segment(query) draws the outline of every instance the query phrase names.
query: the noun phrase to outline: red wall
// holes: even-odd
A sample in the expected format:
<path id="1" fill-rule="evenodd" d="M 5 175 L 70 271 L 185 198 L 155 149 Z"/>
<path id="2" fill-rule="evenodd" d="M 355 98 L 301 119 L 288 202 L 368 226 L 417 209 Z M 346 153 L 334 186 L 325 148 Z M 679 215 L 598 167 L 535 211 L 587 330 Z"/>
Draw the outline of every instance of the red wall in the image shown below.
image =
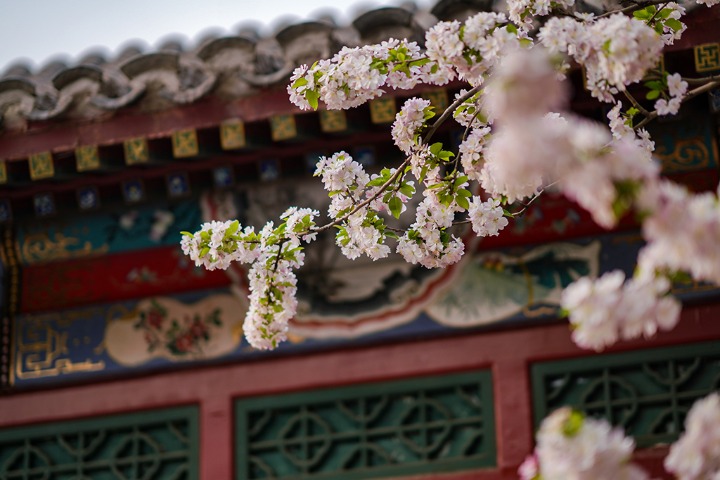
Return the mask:
<path id="1" fill-rule="evenodd" d="M 140 378 L 9 395 L 0 399 L 0 427 L 13 426 L 146 409 L 191 404 L 200 405 L 200 480 L 233 479 L 233 419 L 232 406 L 234 398 L 400 378 L 490 367 L 493 373 L 498 447 L 497 469 L 421 477 L 453 480 L 517 478 L 515 470 L 532 448 L 533 427 L 531 413 L 529 365 L 536 361 L 580 356 L 592 353 L 580 350 L 571 342 L 567 325 L 557 324 L 509 331 L 460 335 L 455 337 L 357 349 L 328 352 L 182 371 Z M 612 352 L 716 339 L 720 339 L 720 305 L 686 309 L 679 327 L 672 332 L 661 334 L 649 341 L 626 342 L 614 348 Z M 659 475 L 661 462 L 666 450 L 659 448 L 638 453 L 638 459 Z"/>

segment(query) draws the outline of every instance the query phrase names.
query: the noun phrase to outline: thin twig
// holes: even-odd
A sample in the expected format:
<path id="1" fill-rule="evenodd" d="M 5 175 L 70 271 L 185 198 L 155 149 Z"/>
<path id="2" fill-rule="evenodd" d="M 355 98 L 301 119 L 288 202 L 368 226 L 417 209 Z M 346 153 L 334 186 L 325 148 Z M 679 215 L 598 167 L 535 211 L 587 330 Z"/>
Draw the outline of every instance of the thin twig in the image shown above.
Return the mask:
<path id="1" fill-rule="evenodd" d="M 422 138 L 423 142 L 427 144 L 442 123 L 444 123 L 454 110 L 481 90 L 481 86 L 479 85 L 469 91 L 464 95 L 455 100 L 434 123 L 428 131 Z"/>
<path id="2" fill-rule="evenodd" d="M 703 85 L 708 82 L 716 81 L 720 81 L 720 74 L 711 76 L 707 77 L 695 78 L 682 77 L 682 80 L 686 81 L 689 85 Z"/>
<path id="3" fill-rule="evenodd" d="M 656 9 L 656 11 L 652 16 L 646 23 L 649 27 L 651 23 L 663 9 L 664 9 L 668 2 L 664 2 L 662 6 Z"/>
<path id="4" fill-rule="evenodd" d="M 650 112 L 641 105 L 639 103 L 627 90 L 623 90 L 623 94 L 624 93 L 626 97 L 631 103 L 643 116 L 647 116 Z"/>
<path id="5" fill-rule="evenodd" d="M 634 4 L 624 8 L 607 12 L 594 18 L 601 18 L 609 16 L 618 13 L 626 13 L 634 10 L 640 8 L 648 6 L 661 4 L 666 2 L 666 0 L 651 0 L 653 1 L 641 2 L 634 2 Z"/>
<path id="6" fill-rule="evenodd" d="M 378 190 L 373 196 L 356 205 L 346 214 L 327 224 L 317 227 L 311 228 L 309 233 L 320 233 L 342 223 L 355 213 L 375 200 L 404 173 L 405 168 L 410 164 L 410 158 L 406 158 L 396 171 Z M 468 99 L 480 91 L 481 87 L 476 86 L 451 104 L 433 124 L 427 132 L 421 139 L 422 143 L 428 144 L 430 140 L 442 123 L 444 123 L 454 110 Z"/>
<path id="7" fill-rule="evenodd" d="M 685 101 L 720 86 L 720 80 L 711 82 L 689 91 L 683 98 L 683 101 Z M 634 127 L 635 131 L 643 127 L 653 120 L 658 117 L 658 113 L 656 109 L 648 114 L 645 118 Z"/>

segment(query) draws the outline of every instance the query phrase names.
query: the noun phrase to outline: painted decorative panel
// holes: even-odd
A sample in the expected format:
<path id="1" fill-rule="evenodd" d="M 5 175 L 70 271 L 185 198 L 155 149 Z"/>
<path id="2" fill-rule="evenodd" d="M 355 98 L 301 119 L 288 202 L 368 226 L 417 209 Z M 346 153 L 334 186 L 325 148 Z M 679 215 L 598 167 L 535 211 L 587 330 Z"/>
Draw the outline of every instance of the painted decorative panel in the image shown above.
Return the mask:
<path id="1" fill-rule="evenodd" d="M 184 363 L 206 361 L 239 352 L 242 339 L 241 328 L 248 302 L 221 290 L 170 297 L 151 297 L 137 301 L 121 302 L 73 310 L 16 316 L 13 343 L 13 384 L 20 387 L 74 379 L 80 379 L 123 372 L 156 370 Z"/>
<path id="2" fill-rule="evenodd" d="M 69 479 L 118 480 L 193 480 L 198 478 L 198 443 L 197 408 L 188 407 L 178 409 L 142 412 L 135 414 L 49 424 L 0 431 L 0 480 L 27 479 L 62 480 Z"/>
<path id="3" fill-rule="evenodd" d="M 694 50 L 695 68 L 697 72 L 711 72 L 716 70 L 720 70 L 720 43 L 708 43 L 694 46 Z"/>
<path id="4" fill-rule="evenodd" d="M 694 121 L 676 121 L 655 124 L 651 130 L 656 146 L 654 154 L 661 160 L 663 173 L 670 174 L 681 173 L 700 170 L 716 169 L 718 165 L 718 151 L 712 123 L 712 117 L 705 115 L 696 115 Z"/>
<path id="5" fill-rule="evenodd" d="M 95 256 L 103 254 L 153 248 L 161 246 L 178 246 L 181 237 L 180 230 L 196 230 L 201 223 L 201 208 L 197 201 L 188 199 L 166 205 L 140 206 L 135 209 L 114 213 L 98 213 L 91 216 L 87 215 L 71 220 L 48 221 L 19 225 L 17 231 L 17 245 L 22 264 L 33 264 Z"/>
<path id="6" fill-rule="evenodd" d="M 455 375 L 448 375 L 286 395 L 238 400 L 236 406 L 237 480 L 268 479 L 338 479 L 349 480 L 486 467 L 496 465 L 496 452 L 491 374 L 489 370 Z"/>
<path id="7" fill-rule="evenodd" d="M 561 290 L 580 275 L 596 275 L 619 268 L 631 273 L 641 241 L 637 233 L 627 233 L 574 242 L 564 242 L 525 247 L 480 251 L 448 269 L 430 270 L 395 261 L 350 269 L 339 262 L 333 269 L 322 270 L 322 244 L 309 246 L 306 259 L 308 270 L 300 270 L 299 313 L 291 322 L 287 340 L 274 352 L 252 350 L 243 338 L 242 326 L 247 306 L 246 272 L 237 264 L 226 270 L 207 271 L 194 266 L 175 246 L 50 264 L 35 265 L 24 268 L 21 299 L 23 313 L 16 317 L 13 337 L 14 385 L 21 387 L 167 368 L 207 361 L 251 358 L 314 351 L 320 348 L 358 346 L 376 342 L 437 335 L 460 329 L 474 329 L 557 318 Z M 677 284 L 675 291 L 683 300 L 709 298 L 718 294 L 715 285 Z M 89 305 L 66 310 L 51 307 L 66 302 Z M 103 282 L 97 282 L 97 272 L 103 272 Z M 323 272 L 320 284 L 316 272 Z"/>
<path id="8" fill-rule="evenodd" d="M 538 363 L 531 367 L 534 414 L 536 425 L 553 410 L 561 406 L 568 405 L 586 412 L 590 415 L 605 418 L 615 425 L 621 426 L 636 439 L 637 444 L 642 447 L 674 441 L 682 430 L 685 417 L 689 409 L 696 400 L 714 391 L 720 390 L 720 343 L 712 342 L 657 349 L 649 349 L 619 354 L 591 356 L 578 359 Z"/>

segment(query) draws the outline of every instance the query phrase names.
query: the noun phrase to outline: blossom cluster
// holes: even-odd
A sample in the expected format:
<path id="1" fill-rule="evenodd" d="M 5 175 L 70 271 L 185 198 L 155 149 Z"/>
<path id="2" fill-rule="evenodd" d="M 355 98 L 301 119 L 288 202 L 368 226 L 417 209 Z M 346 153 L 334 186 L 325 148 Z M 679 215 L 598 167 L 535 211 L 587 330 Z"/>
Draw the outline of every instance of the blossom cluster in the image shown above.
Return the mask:
<path id="1" fill-rule="evenodd" d="M 630 461 L 635 446 L 632 438 L 625 436 L 622 430 L 614 428 L 605 421 L 585 417 L 582 413 L 568 408 L 560 408 L 544 419 L 536 436 L 537 445 L 534 454 L 527 458 L 518 470 L 521 480 L 619 480 L 647 480 L 649 477 L 645 471 Z"/>
<path id="2" fill-rule="evenodd" d="M 293 271 L 303 265 L 304 255 L 300 242 L 314 240 L 314 220 L 320 213 L 315 210 L 291 207 L 280 217 L 285 221 L 275 228 L 273 222 L 269 222 L 256 234 L 251 226 L 243 229 L 237 220 L 222 222 L 214 221 L 204 224 L 197 233 L 185 232 L 181 243 L 182 251 L 193 260 L 197 266 L 203 266 L 209 270 L 226 268 L 234 261 L 251 264 L 249 272 L 250 304 L 243 326 L 245 337 L 252 346 L 259 349 L 272 349 L 287 338 L 288 322 L 294 315 L 297 306 L 296 291 L 297 280 Z"/>
<path id="3" fill-rule="evenodd" d="M 569 318 L 572 328 L 572 338 L 580 347 L 600 350 L 621 340 L 628 340 L 642 336 L 652 336 L 659 330 L 668 330 L 673 328 L 679 320 L 680 304 L 674 297 L 667 295 L 670 285 L 666 278 L 634 278 L 626 282 L 624 273 L 620 271 L 611 271 L 595 280 L 584 277 L 567 286 L 562 294 L 561 304 L 563 309 L 569 312 Z"/>
<path id="4" fill-rule="evenodd" d="M 666 470 L 676 475 L 679 480 L 695 480 L 716 479 L 720 478 L 720 394 L 713 393 L 695 403 L 688 414 L 685 421 L 685 432 L 678 441 L 673 444 L 664 463 Z"/>
<path id="5" fill-rule="evenodd" d="M 643 223 L 643 234 L 648 243 L 639 254 L 638 263 L 646 272 L 687 272 L 697 281 L 720 283 L 720 202 L 717 195 L 710 192 L 695 194 L 690 193 L 683 187 L 668 181 L 649 184 L 643 189 L 638 202 L 641 209 L 646 212 L 647 217 Z"/>
<path id="6" fill-rule="evenodd" d="M 448 231 L 452 225 L 456 208 L 441 204 L 434 195 L 428 194 L 419 205 L 416 212 L 416 220 L 398 241 L 397 251 L 408 262 L 414 264 L 418 263 L 428 268 L 440 268 L 448 266 L 459 261 L 464 251 L 463 241 Z"/>
<path id="7" fill-rule="evenodd" d="M 607 102 L 614 102 L 613 94 L 625 90 L 627 85 L 640 81 L 648 70 L 656 66 L 664 44 L 660 35 L 643 21 L 619 14 L 603 18 L 593 19 L 585 22 L 569 17 L 555 17 L 547 21 L 538 34 L 541 43 L 553 53 L 566 53 L 585 68 L 587 88 L 595 98 Z"/>
<path id="8" fill-rule="evenodd" d="M 679 111 L 683 96 L 686 94 L 688 87 L 688 83 L 682 80 L 681 75 L 677 74 L 667 75 L 666 80 L 670 99 L 660 98 L 655 103 L 655 108 L 659 115 L 676 115 Z"/>
<path id="9" fill-rule="evenodd" d="M 437 65 L 439 69 L 452 72 L 452 79 L 456 73 L 459 78 L 473 85 L 478 85 L 482 83 L 486 73 L 498 63 L 504 51 L 519 47 L 521 38 L 531 42 L 525 33 L 516 29 L 512 24 L 508 24 L 506 16 L 502 13 L 488 12 L 482 12 L 471 17 L 463 24 L 457 21 L 445 22 L 440 22 L 428 30 L 425 43 L 427 51 L 426 56 Z"/>
<path id="10" fill-rule="evenodd" d="M 346 109 L 358 106 L 383 94 L 383 88 L 410 89 L 421 83 L 443 85 L 458 77 L 476 86 L 483 82 L 485 74 L 500 61 L 502 52 L 511 48 L 517 48 L 522 42 L 533 43 L 524 31 L 520 31 L 508 22 L 504 13 L 482 12 L 466 20 L 464 25 L 457 21 L 439 22 L 426 32 L 424 53 L 416 42 L 393 39 L 378 44 L 359 47 L 344 47 L 330 59 L 320 60 L 310 67 L 303 65 L 294 70 L 287 88 L 292 103 L 303 109 L 317 109 L 321 100 L 328 109 Z"/>
<path id="11" fill-rule="evenodd" d="M 530 29 L 533 25 L 533 16 L 545 16 L 551 13 L 552 9 L 567 9 L 574 5 L 574 0 L 561 0 L 557 1 L 545 0 L 509 0 L 507 4 L 510 20 L 516 24 L 526 29 Z"/>
<path id="12" fill-rule="evenodd" d="M 384 86 L 396 88 L 409 89 L 421 82 L 445 85 L 451 78 L 451 72 L 434 67 L 423 56 L 417 43 L 404 40 L 391 39 L 380 44 L 357 47 L 343 47 L 333 58 L 319 61 L 312 66 L 302 65 L 293 72 L 288 90 L 291 102 L 303 109 L 317 109 L 319 99 L 330 109 L 345 109 L 357 106 L 382 95 Z"/>
<path id="13" fill-rule="evenodd" d="M 478 196 L 474 196 L 472 201 L 468 209 L 468 214 L 473 230 L 480 237 L 497 236 L 509 223 L 508 219 L 504 216 L 504 212 L 499 200 L 491 198 L 484 201 Z"/>
<path id="14" fill-rule="evenodd" d="M 388 239 L 397 238 L 396 252 L 409 262 L 436 269 L 458 262 L 465 248 L 453 225 L 468 222 L 477 236 L 495 236 L 508 224 L 508 204 L 534 198 L 548 188 L 556 189 L 588 211 L 597 224 L 610 229 L 629 211 L 644 216 L 643 233 L 648 243 L 639 256 L 638 276 L 626 281 L 623 274 L 615 271 L 596 280 L 580 279 L 563 293 L 563 304 L 574 327 L 573 338 L 583 347 L 601 349 L 618 340 L 651 335 L 676 324 L 680 306 L 669 294 L 668 276 L 687 271 L 696 281 L 720 281 L 720 219 L 717 194 L 694 195 L 659 179 L 659 168 L 650 155 L 655 147 L 647 132 L 632 125 L 640 105 L 630 96 L 633 107 L 624 112 L 615 95 L 652 72 L 647 99 L 655 101 L 655 115 L 676 113 L 683 100 L 692 93 L 679 75 L 654 71 L 663 46 L 681 37 L 684 8 L 676 3 L 637 6 L 632 17 L 621 14 L 597 16 L 586 14 L 550 18 L 537 33 L 542 45 L 534 45 L 528 33 L 537 16 L 547 15 L 553 9 L 573 9 L 573 0 L 509 0 L 509 13 L 483 12 L 461 21 L 439 22 L 427 31 L 423 49 L 415 42 L 391 39 L 376 45 L 343 48 L 334 57 L 295 69 L 288 90 L 292 102 L 304 109 L 317 109 L 321 101 L 329 109 L 349 109 L 384 94 L 388 88 L 410 89 L 421 83 L 442 85 L 456 78 L 466 81 L 473 90 L 460 92 L 449 112 L 465 129 L 456 156 L 440 142 L 430 143 L 439 123 L 430 101 L 414 97 L 405 102 L 392 127 L 392 139 L 407 158 L 398 168 L 385 168 L 371 175 L 344 151 L 320 159 L 316 170 L 331 198 L 328 213 L 332 223 L 321 228 L 315 227 L 316 210 L 291 208 L 281 216 L 281 225 L 267 224 L 259 233 L 236 222 L 211 222 L 182 239 L 182 250 L 207 269 L 224 268 L 236 261 L 250 264 L 251 305 L 244 330 L 253 345 L 271 349 L 284 338 L 288 320 L 294 315 L 296 284 L 294 270 L 303 264 L 302 242 L 310 242 L 324 228 L 337 227 L 336 243 L 350 260 L 365 255 L 375 260 L 391 255 Z M 616 104 L 608 115 L 610 129 L 567 112 L 570 95 L 557 69 L 556 53 L 565 54 L 585 69 L 588 90 L 600 100 Z M 421 192 L 422 198 L 415 210 L 414 222 L 406 228 L 390 228 L 385 221 L 386 213 L 398 218 L 413 204 L 412 197 Z M 484 191 L 477 196 L 477 183 Z"/>

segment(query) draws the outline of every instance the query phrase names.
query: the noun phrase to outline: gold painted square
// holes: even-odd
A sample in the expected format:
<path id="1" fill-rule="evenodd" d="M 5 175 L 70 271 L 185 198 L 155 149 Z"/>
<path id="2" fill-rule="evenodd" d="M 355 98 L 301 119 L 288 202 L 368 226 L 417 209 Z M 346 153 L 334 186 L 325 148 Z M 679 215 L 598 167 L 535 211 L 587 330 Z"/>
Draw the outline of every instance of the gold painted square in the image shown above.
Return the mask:
<path id="1" fill-rule="evenodd" d="M 345 112 L 340 110 L 323 110 L 319 111 L 321 130 L 326 133 L 332 133 L 347 131 L 347 118 Z"/>
<path id="2" fill-rule="evenodd" d="M 222 123 L 220 127 L 220 137 L 222 149 L 227 150 L 237 149 L 246 147 L 246 138 L 244 124 L 240 119 L 231 119 Z"/>
<path id="3" fill-rule="evenodd" d="M 54 176 L 54 168 L 52 154 L 48 151 L 39 153 L 29 156 L 29 162 L 30 176 L 32 180 L 44 179 L 45 178 L 50 178 Z"/>
<path id="4" fill-rule="evenodd" d="M 149 150 L 146 138 L 135 138 L 124 141 L 124 147 L 125 161 L 127 165 L 130 165 L 142 163 L 147 163 L 149 159 Z"/>
<path id="5" fill-rule="evenodd" d="M 272 141 L 279 141 L 291 139 L 297 137 L 297 129 L 294 115 L 290 114 L 286 114 L 282 115 L 277 115 L 270 118 Z"/>
<path id="6" fill-rule="evenodd" d="M 100 161 L 98 147 L 94 145 L 88 145 L 75 148 L 76 166 L 77 171 L 80 172 L 98 169 L 100 166 Z"/>
<path id="7" fill-rule="evenodd" d="M 186 129 L 174 132 L 172 136 L 172 142 L 173 156 L 176 158 L 185 158 L 198 155 L 199 151 L 199 146 L 196 131 L 195 129 Z"/>
<path id="8" fill-rule="evenodd" d="M 720 69 L 720 43 L 708 43 L 694 46 L 694 51 L 695 67 L 697 72 L 707 72 Z"/>
<path id="9" fill-rule="evenodd" d="M 394 121 L 396 112 L 395 99 L 391 96 L 386 98 L 381 98 L 375 99 L 370 102 L 371 123 L 378 124 L 389 123 Z"/>
<path id="10" fill-rule="evenodd" d="M 0 160 L 0 184 L 4 184 L 7 183 L 8 178 L 7 176 L 7 172 L 6 161 L 4 160 Z"/>
<path id="11" fill-rule="evenodd" d="M 422 98 L 429 100 L 434 109 L 435 114 L 439 116 L 449 106 L 448 99 L 448 95 L 446 90 L 442 89 L 437 89 L 437 90 L 426 92 L 422 94 Z"/>

